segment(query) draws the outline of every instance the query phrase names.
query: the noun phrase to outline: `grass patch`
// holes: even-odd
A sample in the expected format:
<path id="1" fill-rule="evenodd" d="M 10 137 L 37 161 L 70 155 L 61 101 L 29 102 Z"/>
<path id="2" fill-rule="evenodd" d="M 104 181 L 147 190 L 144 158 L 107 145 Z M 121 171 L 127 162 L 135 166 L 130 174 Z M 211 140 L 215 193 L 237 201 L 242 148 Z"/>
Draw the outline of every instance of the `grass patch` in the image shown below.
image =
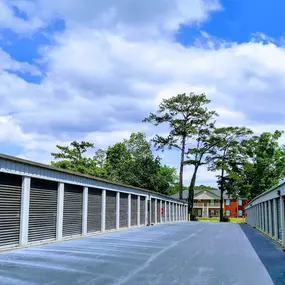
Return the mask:
<path id="1" fill-rule="evenodd" d="M 215 222 L 219 222 L 219 217 L 206 218 L 198 217 L 197 216 L 198 221 L 206 221 Z M 245 221 L 245 219 L 243 218 L 230 218 L 230 222 L 233 223 L 244 223 Z"/>

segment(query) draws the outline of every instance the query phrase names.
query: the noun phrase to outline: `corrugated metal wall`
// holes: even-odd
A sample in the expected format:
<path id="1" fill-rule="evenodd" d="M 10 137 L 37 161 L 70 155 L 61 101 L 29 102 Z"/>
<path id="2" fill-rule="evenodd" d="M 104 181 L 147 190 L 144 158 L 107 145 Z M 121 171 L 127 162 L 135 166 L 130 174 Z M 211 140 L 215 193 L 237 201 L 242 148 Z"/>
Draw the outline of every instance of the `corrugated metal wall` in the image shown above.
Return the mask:
<path id="1" fill-rule="evenodd" d="M 138 201 L 137 197 L 139 196 L 136 195 L 131 195 L 131 226 L 135 226 L 137 225 L 138 217 Z"/>
<path id="2" fill-rule="evenodd" d="M 124 228 L 128 226 L 128 194 L 124 193 L 120 193 L 120 224 L 120 228 Z"/>
<path id="3" fill-rule="evenodd" d="M 278 199 L 276 199 L 277 211 L 277 223 L 278 239 L 281 240 L 281 231 L 280 233 L 281 226 L 280 207 L 280 200 Z"/>
<path id="4" fill-rule="evenodd" d="M 160 201 L 162 200 L 157 200 L 157 222 L 160 223 L 161 223 L 161 214 Z"/>
<path id="5" fill-rule="evenodd" d="M 56 238 L 56 231 L 57 209 L 57 202 L 58 184 L 55 182 L 37 179 L 31 179 L 30 198 L 29 215 L 28 238 L 28 242 L 34 242 L 47 240 L 51 240 Z"/>
<path id="6" fill-rule="evenodd" d="M 16 245 L 19 244 L 20 224 L 21 200 L 21 191 L 22 177 L 19 176 L 0 173 L 0 246 Z"/>
<path id="7" fill-rule="evenodd" d="M 82 219 L 83 197 L 83 187 L 75 185 L 67 184 L 65 184 L 64 195 L 63 219 L 63 237 L 78 235 L 82 234 Z"/>
<path id="8" fill-rule="evenodd" d="M 145 225 L 146 221 L 145 220 L 145 198 L 146 197 L 142 196 L 140 198 L 140 225 Z"/>
<path id="9" fill-rule="evenodd" d="M 92 233 L 108 230 L 116 229 L 116 212 L 119 210 L 119 228 L 128 227 L 129 218 L 132 226 L 145 225 L 150 217 L 146 215 L 151 208 L 151 222 L 155 224 L 157 216 L 157 223 L 163 223 L 166 211 L 169 220 L 169 207 L 167 202 L 161 198 L 152 198 L 148 208 L 146 203 L 150 196 L 146 191 L 146 196 L 142 196 L 139 191 L 137 194 L 120 193 L 119 208 L 117 209 L 117 191 L 104 190 L 85 186 L 54 181 L 24 176 L 7 174 L 0 172 L 0 247 L 6 246 L 23 245 L 30 243 L 47 241 Z M 131 217 L 128 216 L 128 197 L 131 197 L 130 203 Z M 164 214 L 161 213 L 161 205 L 164 209 Z M 23 227 L 19 226 L 23 219 Z M 155 208 L 155 200 L 157 200 L 157 205 Z M 140 217 L 138 222 L 138 213 Z"/>
<path id="10" fill-rule="evenodd" d="M 88 191 L 88 205 L 87 224 L 87 232 L 90 233 L 101 231 L 101 203 L 102 191 L 99 189 L 89 188 Z"/>
<path id="11" fill-rule="evenodd" d="M 155 199 L 151 199 L 151 223 L 155 223 Z"/>
<path id="12" fill-rule="evenodd" d="M 105 226 L 106 230 L 111 230 L 116 228 L 116 192 L 112 191 L 106 191 L 106 219 Z"/>

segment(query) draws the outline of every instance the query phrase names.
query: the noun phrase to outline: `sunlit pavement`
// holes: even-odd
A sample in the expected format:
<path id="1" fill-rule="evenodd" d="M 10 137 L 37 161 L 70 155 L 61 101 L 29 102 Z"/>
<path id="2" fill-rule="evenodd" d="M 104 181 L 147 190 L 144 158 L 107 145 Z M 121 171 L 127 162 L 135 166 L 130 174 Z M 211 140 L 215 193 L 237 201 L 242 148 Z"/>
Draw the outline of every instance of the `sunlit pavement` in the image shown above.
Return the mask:
<path id="1" fill-rule="evenodd" d="M 259 247 L 263 247 L 280 258 L 278 262 L 285 262 L 285 254 L 275 244 L 253 229 L 246 225 L 222 223 L 213 223 L 186 222 L 174 224 L 158 225 L 73 240 L 0 253 L 0 283 L 5 285 L 12 284 L 22 285 L 45 284 L 124 284 L 135 285 L 160 284 L 164 285 L 171 284 L 187 285 L 202 284 L 219 285 L 223 284 L 258 285 L 285 284 L 285 277 L 283 278 L 276 262 L 276 271 L 266 264 L 266 255 L 260 260 L 259 255 L 265 252 Z M 261 243 L 255 242 L 261 239 Z"/>

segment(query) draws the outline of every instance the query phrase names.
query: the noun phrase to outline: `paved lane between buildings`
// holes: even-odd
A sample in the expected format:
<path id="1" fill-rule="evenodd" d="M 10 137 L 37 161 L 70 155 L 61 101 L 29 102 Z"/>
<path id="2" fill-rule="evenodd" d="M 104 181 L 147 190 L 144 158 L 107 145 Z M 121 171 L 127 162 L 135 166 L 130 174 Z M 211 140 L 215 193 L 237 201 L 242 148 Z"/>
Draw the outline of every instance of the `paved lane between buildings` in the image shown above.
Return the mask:
<path id="1" fill-rule="evenodd" d="M 44 284 L 60 285 L 65 284 L 90 284 L 103 285 L 108 284 L 145 285 L 150 284 L 154 285 L 187 284 L 228 285 L 232 284 L 241 285 L 267 285 L 274 284 L 267 270 L 263 264 L 244 231 L 238 224 L 194 222 L 192 223 L 184 223 L 160 225 L 112 233 L 23 249 L 0 253 L 0 284 L 6 285 L 11 284 L 23 285 Z M 248 231 L 255 231 L 253 228 Z"/>

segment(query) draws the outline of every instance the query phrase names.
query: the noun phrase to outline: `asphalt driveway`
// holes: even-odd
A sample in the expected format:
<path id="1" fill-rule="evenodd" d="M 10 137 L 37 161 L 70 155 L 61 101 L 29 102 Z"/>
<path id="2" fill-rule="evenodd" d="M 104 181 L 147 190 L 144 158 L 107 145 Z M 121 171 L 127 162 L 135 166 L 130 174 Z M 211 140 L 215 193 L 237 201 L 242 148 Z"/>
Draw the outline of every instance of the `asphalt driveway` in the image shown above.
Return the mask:
<path id="1" fill-rule="evenodd" d="M 254 245 L 253 241 L 256 237 L 250 237 L 250 233 L 255 233 L 255 230 L 246 225 L 242 227 L 237 224 L 204 223 L 192 222 L 190 223 L 183 223 L 160 225 L 112 233 L 23 249 L 0 253 L 0 284 L 6 285 L 11 284 L 23 285 L 44 284 L 94 284 L 103 285 L 112 284 L 145 285 L 149 284 L 166 285 L 170 284 L 187 285 L 197 284 L 226 285 L 269 285 L 274 283 L 279 270 L 271 270 L 266 266 L 265 257 L 261 260 L 257 247 L 268 245 L 269 241 L 261 235 L 257 235 L 264 243 Z M 281 253 L 280 257 L 285 263 L 285 254 L 277 246 L 269 250 Z M 280 274 L 280 280 L 285 283 Z"/>

